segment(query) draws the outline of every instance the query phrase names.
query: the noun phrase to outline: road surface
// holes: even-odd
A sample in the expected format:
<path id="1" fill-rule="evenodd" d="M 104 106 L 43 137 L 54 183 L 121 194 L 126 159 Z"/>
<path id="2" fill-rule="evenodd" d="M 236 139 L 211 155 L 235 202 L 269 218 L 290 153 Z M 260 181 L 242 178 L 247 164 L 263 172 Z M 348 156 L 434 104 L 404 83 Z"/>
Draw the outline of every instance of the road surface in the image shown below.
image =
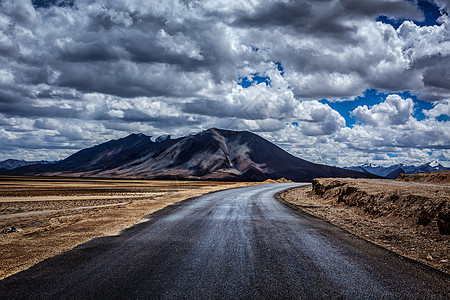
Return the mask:
<path id="1" fill-rule="evenodd" d="M 137 225 L 118 236 L 95 239 L 70 251 L 43 262 L 25 271 L 0 281 L 0 299 L 101 299 L 230 299 L 447 299 L 450 292 L 449 276 L 417 263 L 413 262 L 351 235 L 328 223 L 291 209 L 274 198 L 275 193 L 300 184 L 270 184 L 222 191 L 206 195 L 151 216 L 149 221 Z"/>

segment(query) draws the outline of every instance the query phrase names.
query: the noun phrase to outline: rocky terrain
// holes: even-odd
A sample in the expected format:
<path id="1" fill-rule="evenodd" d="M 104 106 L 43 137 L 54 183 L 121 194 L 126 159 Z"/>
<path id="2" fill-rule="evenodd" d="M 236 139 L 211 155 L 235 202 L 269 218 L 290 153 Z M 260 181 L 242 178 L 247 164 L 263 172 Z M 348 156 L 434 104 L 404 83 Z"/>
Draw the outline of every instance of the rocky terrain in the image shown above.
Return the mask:
<path id="1" fill-rule="evenodd" d="M 397 179 L 397 181 L 401 181 L 418 182 L 424 183 L 439 184 L 450 185 L 450 170 L 445 171 L 436 172 L 428 173 L 406 174 L 401 174 Z"/>
<path id="2" fill-rule="evenodd" d="M 450 187 L 442 185 L 406 182 L 387 180 L 348 179 L 315 179 L 310 187 L 294 189 L 281 195 L 284 200 L 297 206 L 304 211 L 324 219 L 347 230 L 352 233 L 404 256 L 421 262 L 445 272 L 450 273 L 449 259 L 450 247 L 450 202 Z"/>

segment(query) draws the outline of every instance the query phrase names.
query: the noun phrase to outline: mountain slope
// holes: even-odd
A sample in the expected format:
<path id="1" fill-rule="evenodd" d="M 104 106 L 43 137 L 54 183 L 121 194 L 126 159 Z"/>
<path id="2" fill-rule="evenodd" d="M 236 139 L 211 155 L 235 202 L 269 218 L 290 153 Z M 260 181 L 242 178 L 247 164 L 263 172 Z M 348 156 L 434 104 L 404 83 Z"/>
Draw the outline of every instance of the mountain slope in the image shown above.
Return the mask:
<path id="1" fill-rule="evenodd" d="M 405 173 L 405 171 L 401 168 L 398 169 L 392 172 L 385 176 L 387 178 L 391 179 L 395 179 L 400 176 L 400 175 Z"/>
<path id="2" fill-rule="evenodd" d="M 53 162 L 41 161 L 30 161 L 11 159 L 6 159 L 8 160 L 0 161 L 0 169 L 6 170 L 10 170 L 21 167 L 29 165 L 38 164 L 49 164 Z"/>
<path id="3" fill-rule="evenodd" d="M 253 133 L 222 130 L 213 128 L 197 134 L 175 139 L 165 136 L 157 139 L 153 142 L 150 137 L 142 134 L 134 134 L 122 139 L 112 141 L 80 151 L 62 161 L 50 166 L 37 165 L 16 169 L 13 173 L 32 175 L 81 176 L 132 178 L 177 179 L 234 180 L 259 181 L 284 177 L 296 181 L 309 181 L 317 177 L 377 177 L 371 174 L 363 173 L 312 163 L 293 156 L 275 145 Z"/>

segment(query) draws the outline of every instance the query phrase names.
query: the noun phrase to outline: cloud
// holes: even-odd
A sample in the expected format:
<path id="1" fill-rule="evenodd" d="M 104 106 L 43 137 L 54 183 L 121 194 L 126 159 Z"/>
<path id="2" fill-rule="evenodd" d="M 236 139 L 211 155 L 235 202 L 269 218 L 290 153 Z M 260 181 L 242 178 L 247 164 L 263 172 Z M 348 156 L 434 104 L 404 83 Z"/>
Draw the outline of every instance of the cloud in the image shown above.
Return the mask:
<path id="1" fill-rule="evenodd" d="M 430 117 L 436 118 L 442 116 L 450 116 L 450 101 L 448 100 L 436 104 L 432 109 L 424 111 L 424 114 Z"/>
<path id="2" fill-rule="evenodd" d="M 393 18 L 405 18 L 409 19 L 418 20 L 423 19 L 424 17 L 422 12 L 418 10 L 417 4 L 411 1 L 393 0 L 369 1 L 347 0 L 342 0 L 341 3 L 345 10 L 353 14 L 361 16 L 365 16 L 376 17 L 380 15 L 384 15 Z"/>
<path id="3" fill-rule="evenodd" d="M 48 155 L 59 156 L 89 145 L 88 140 L 99 142 L 138 130 L 151 135 L 167 133 L 180 134 L 212 127 L 257 131 L 280 142 L 284 147 L 317 161 L 342 164 L 366 151 L 373 151 L 373 158 L 385 158 L 386 151 L 404 151 L 414 158 L 414 147 L 430 145 L 436 155 L 446 158 L 444 138 L 448 137 L 448 125 L 438 118 L 447 114 L 450 97 L 450 20 L 447 13 L 440 17 L 436 26 L 419 26 L 411 22 L 423 20 L 424 16 L 414 1 L 392 0 L 366 1 L 347 0 L 277 1 L 259 0 L 243 2 L 231 1 L 152 1 L 122 0 L 101 2 L 86 0 L 56 0 L 22 1 L 0 0 L 0 106 L 2 138 L 3 155 L 14 156 L 14 152 L 29 156 L 25 149 L 42 158 L 34 144 L 49 150 Z M 317 100 L 325 99 L 332 101 L 356 99 L 367 89 L 377 89 L 391 95 L 383 102 L 374 106 L 361 105 L 352 112 L 359 124 L 347 128 L 341 114 Z M 414 101 L 394 94 L 405 90 L 423 100 L 435 101 L 432 109 L 423 112 L 427 119 L 419 121 L 413 117 Z M 266 76 L 268 84 L 263 83 L 244 88 L 238 84 L 240 78 L 250 78 L 255 75 Z M 376 21 L 380 14 L 396 20 L 408 19 L 396 30 L 391 25 Z M 449 1 L 435 0 L 442 12 L 448 11 Z M 349 153 L 343 159 L 334 158 L 337 150 Z M 279 71 L 274 61 L 283 66 L 283 72 Z"/>
<path id="4" fill-rule="evenodd" d="M 450 8 L 450 1 L 448 0 L 434 0 L 435 3 L 439 6 L 441 10 L 446 10 L 448 12 Z"/>
<path id="5" fill-rule="evenodd" d="M 75 2 L 74 6 L 61 5 L 51 6 L 51 1 L 36 3 L 37 12 L 28 1 L 23 9 L 17 9 L 13 1 L 2 1 L 3 12 L 1 23 L 9 23 L 10 32 L 5 35 L 3 48 L 11 54 L 14 64 L 5 63 L 14 74 L 17 82 L 28 84 L 50 84 L 57 87 L 73 88 L 83 92 L 95 92 L 116 95 L 121 97 L 158 96 L 165 95 L 181 97 L 188 97 L 214 93 L 215 89 L 227 88 L 240 74 L 248 72 L 259 73 L 264 71 L 259 67 L 272 61 L 281 61 L 285 67 L 286 78 L 296 97 L 307 99 L 353 97 L 370 87 L 396 91 L 418 88 L 425 94 L 429 88 L 434 94 L 447 92 L 446 78 L 436 78 L 433 65 L 443 68 L 436 59 L 426 68 L 413 68 L 425 54 L 411 52 L 424 48 L 416 41 L 427 42 L 434 49 L 441 48 L 448 39 L 447 21 L 443 17 L 441 27 L 424 30 L 407 21 L 397 32 L 388 24 L 377 23 L 372 19 L 381 14 L 392 17 L 418 19 L 424 17 L 413 2 L 401 1 L 261 1 L 244 5 L 222 3 L 223 8 L 209 1 L 198 3 L 173 1 L 165 6 L 152 3 L 138 5 L 136 1 L 117 1 L 103 5 L 85 0 Z M 255 45 L 259 51 L 248 51 L 249 45 Z M 22 50 L 11 51 L 13 43 Z"/>
<path id="6" fill-rule="evenodd" d="M 359 107 L 351 113 L 361 122 L 353 126 L 344 128 L 337 133 L 334 141 L 344 144 L 351 149 L 355 149 L 360 152 L 366 151 L 370 152 L 387 154 L 389 152 L 397 153 L 399 157 L 405 158 L 404 152 L 412 153 L 418 149 L 423 153 L 429 152 L 434 149 L 441 155 L 450 148 L 450 127 L 444 122 L 440 122 L 434 118 L 426 118 L 420 121 L 413 117 L 414 103 L 410 98 L 405 99 L 397 95 L 388 95 L 385 101 L 369 108 L 366 106 Z M 443 105 L 436 106 L 432 109 L 424 112 L 426 115 L 436 117 L 446 112 L 447 107 Z"/>
<path id="7" fill-rule="evenodd" d="M 262 120 L 268 118 L 281 120 L 290 119 L 296 116 L 299 101 L 295 99 L 293 93 L 289 90 L 287 81 L 281 75 L 274 63 L 268 63 L 264 74 L 270 78 L 270 83 L 253 84 L 247 88 L 237 85 L 231 89 L 231 91 L 222 96 L 216 98 L 204 99 L 194 99 L 186 102 L 183 108 L 184 112 L 219 117 L 219 118 L 228 117 L 240 118 L 250 120 Z"/>
<path id="8" fill-rule="evenodd" d="M 379 1 L 366 1 L 344 0 L 341 1 L 329 0 L 323 1 L 262 1 L 260 9 L 248 10 L 241 10 L 236 13 L 237 17 L 234 19 L 233 24 L 238 26 L 253 27 L 266 27 L 273 28 L 274 26 L 285 27 L 301 33 L 327 36 L 338 39 L 352 39 L 353 34 L 357 31 L 357 25 L 346 21 L 353 18 L 370 17 L 375 17 L 379 15 L 386 15 L 394 17 L 404 17 L 412 19 L 418 19 L 423 18 L 423 14 L 418 10 L 416 6 L 404 1 L 387 1 L 383 0 Z"/>
<path id="9" fill-rule="evenodd" d="M 419 121 L 413 115 L 415 102 L 409 98 L 403 98 L 396 94 L 390 94 L 380 103 L 369 107 L 360 106 L 352 112 L 359 122 L 351 127 L 341 126 L 326 135 L 309 135 L 305 128 L 310 129 L 315 127 L 301 127 L 307 123 L 291 124 L 279 130 L 269 133 L 265 133 L 265 137 L 288 149 L 293 154 L 311 161 L 333 165 L 344 166 L 363 164 L 369 162 L 385 165 L 400 163 L 413 164 L 421 164 L 433 160 L 438 160 L 445 165 L 449 166 L 448 162 L 450 145 L 450 128 L 446 122 L 438 121 L 435 117 L 448 114 L 448 107 L 446 103 L 439 103 L 432 108 L 423 112 L 430 117 Z M 304 103 L 315 103 L 311 100 Z M 332 114 L 328 112 L 324 116 Z M 339 118 L 339 114 L 335 113 Z"/>
<path id="10" fill-rule="evenodd" d="M 300 103 L 299 108 L 299 112 L 298 121 L 296 122 L 301 129 L 303 134 L 307 136 L 314 136 L 329 135 L 333 134 L 345 126 L 345 119 L 337 112 L 332 109 L 327 105 L 316 101 L 308 101 Z"/>
<path id="11" fill-rule="evenodd" d="M 351 112 L 352 116 L 356 117 L 359 122 L 370 125 L 383 127 L 389 125 L 403 125 L 412 119 L 413 108 L 414 106 L 413 102 L 410 98 L 404 99 L 399 96 L 400 95 L 388 95 L 385 101 L 370 108 L 365 105 L 364 106 L 360 106 Z"/>

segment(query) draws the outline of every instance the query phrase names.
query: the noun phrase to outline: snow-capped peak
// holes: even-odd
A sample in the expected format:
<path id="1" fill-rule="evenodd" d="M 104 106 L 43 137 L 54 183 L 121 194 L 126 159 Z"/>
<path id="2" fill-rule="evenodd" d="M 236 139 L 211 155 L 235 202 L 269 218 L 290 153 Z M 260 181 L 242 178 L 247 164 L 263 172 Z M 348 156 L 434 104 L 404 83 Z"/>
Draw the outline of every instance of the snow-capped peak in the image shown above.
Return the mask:
<path id="1" fill-rule="evenodd" d="M 159 143 L 169 139 L 171 138 L 171 135 L 162 135 L 158 137 L 157 137 L 155 141 L 155 143 Z"/>
<path id="2" fill-rule="evenodd" d="M 379 167 L 379 165 L 370 163 L 367 163 L 361 166 L 364 168 L 375 168 Z"/>
<path id="3" fill-rule="evenodd" d="M 428 163 L 429 166 L 434 168 L 440 166 L 440 163 L 436 160 L 432 161 Z"/>

